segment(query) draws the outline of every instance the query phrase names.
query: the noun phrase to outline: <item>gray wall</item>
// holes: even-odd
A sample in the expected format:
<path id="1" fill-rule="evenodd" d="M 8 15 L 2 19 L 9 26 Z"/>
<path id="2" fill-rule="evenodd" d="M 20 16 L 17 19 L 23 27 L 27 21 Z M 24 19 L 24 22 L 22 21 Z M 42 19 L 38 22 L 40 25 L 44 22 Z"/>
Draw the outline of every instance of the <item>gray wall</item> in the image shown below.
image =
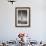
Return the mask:
<path id="1" fill-rule="evenodd" d="M 45 5 L 46 1 L 44 0 L 16 0 L 16 1 L 13 5 L 6 0 L 0 0 L 0 40 L 15 40 L 19 32 L 24 32 L 29 34 L 31 38 L 31 39 L 39 41 L 42 40 L 44 40 L 42 41 L 46 40 L 46 12 L 45 14 L 46 10 L 45 7 L 46 9 L 46 3 Z M 26 28 L 22 28 L 18 27 L 20 28 L 16 27 L 15 26 L 15 7 L 30 7 L 31 9 L 31 18 L 30 16 L 31 20 L 30 19 L 31 23 L 31 27 L 28 28 L 24 27 Z"/>

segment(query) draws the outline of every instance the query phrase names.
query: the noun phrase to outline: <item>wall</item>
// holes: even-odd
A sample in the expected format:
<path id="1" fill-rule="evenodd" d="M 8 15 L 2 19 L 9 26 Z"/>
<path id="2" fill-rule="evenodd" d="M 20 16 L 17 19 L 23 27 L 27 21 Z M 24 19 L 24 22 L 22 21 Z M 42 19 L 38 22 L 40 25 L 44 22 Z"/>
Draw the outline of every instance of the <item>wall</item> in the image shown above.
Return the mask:
<path id="1" fill-rule="evenodd" d="M 16 39 L 19 32 L 24 32 L 29 34 L 31 38 L 31 39 L 39 41 L 44 40 L 42 41 L 46 40 L 46 35 L 45 37 L 46 33 L 46 20 L 45 22 L 46 18 L 46 12 L 45 14 L 46 11 L 45 6 L 46 8 L 45 4 L 46 6 L 45 1 L 46 0 L 42 1 L 44 0 L 16 0 L 16 1 L 13 5 L 6 0 L 0 0 L 0 41 L 5 40 L 15 40 Z M 31 22 L 31 27 L 28 28 L 24 27 L 26 28 L 15 27 L 15 7 L 30 7 L 31 9 L 31 18 L 30 16 L 31 20 L 30 19 Z"/>

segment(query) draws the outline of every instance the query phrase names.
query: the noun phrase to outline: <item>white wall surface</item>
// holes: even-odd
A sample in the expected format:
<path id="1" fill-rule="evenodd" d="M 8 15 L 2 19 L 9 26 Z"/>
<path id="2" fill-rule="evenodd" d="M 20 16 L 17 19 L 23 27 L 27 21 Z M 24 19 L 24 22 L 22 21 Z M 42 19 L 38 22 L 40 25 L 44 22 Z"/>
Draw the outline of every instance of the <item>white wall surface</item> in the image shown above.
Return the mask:
<path id="1" fill-rule="evenodd" d="M 0 41 L 3 40 L 15 40 L 16 39 L 19 32 L 24 32 L 30 35 L 31 39 L 39 41 L 44 40 L 42 41 L 46 40 L 46 1 L 44 0 L 16 0 L 16 1 L 13 5 L 6 0 L 0 0 Z M 30 16 L 31 20 L 30 19 L 31 22 L 31 27 L 27 28 L 26 27 L 22 28 L 18 27 L 15 27 L 15 7 L 30 7 L 31 9 L 31 18 Z"/>

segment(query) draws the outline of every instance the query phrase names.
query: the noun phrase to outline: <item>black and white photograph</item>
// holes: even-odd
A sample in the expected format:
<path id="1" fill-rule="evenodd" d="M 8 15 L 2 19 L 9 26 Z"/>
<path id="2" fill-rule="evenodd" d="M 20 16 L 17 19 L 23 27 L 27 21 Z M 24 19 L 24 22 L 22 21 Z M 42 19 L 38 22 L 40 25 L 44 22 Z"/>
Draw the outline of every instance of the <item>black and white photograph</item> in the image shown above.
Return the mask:
<path id="1" fill-rule="evenodd" d="M 30 27 L 30 8 L 28 7 L 18 7 L 14 10 L 16 10 L 15 18 L 16 16 L 15 22 L 17 27 Z"/>

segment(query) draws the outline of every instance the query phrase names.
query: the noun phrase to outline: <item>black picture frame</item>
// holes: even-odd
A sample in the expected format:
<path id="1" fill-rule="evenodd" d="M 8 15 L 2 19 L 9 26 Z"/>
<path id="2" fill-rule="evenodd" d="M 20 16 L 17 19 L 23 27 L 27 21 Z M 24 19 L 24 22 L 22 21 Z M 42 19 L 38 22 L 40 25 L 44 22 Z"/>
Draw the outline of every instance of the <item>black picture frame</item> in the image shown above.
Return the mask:
<path id="1" fill-rule="evenodd" d="M 15 10 L 15 26 L 18 27 L 30 27 L 30 7 L 16 7 Z M 25 17 L 25 21 L 24 19 Z M 27 20 L 26 21 L 26 19 L 27 19 Z"/>

